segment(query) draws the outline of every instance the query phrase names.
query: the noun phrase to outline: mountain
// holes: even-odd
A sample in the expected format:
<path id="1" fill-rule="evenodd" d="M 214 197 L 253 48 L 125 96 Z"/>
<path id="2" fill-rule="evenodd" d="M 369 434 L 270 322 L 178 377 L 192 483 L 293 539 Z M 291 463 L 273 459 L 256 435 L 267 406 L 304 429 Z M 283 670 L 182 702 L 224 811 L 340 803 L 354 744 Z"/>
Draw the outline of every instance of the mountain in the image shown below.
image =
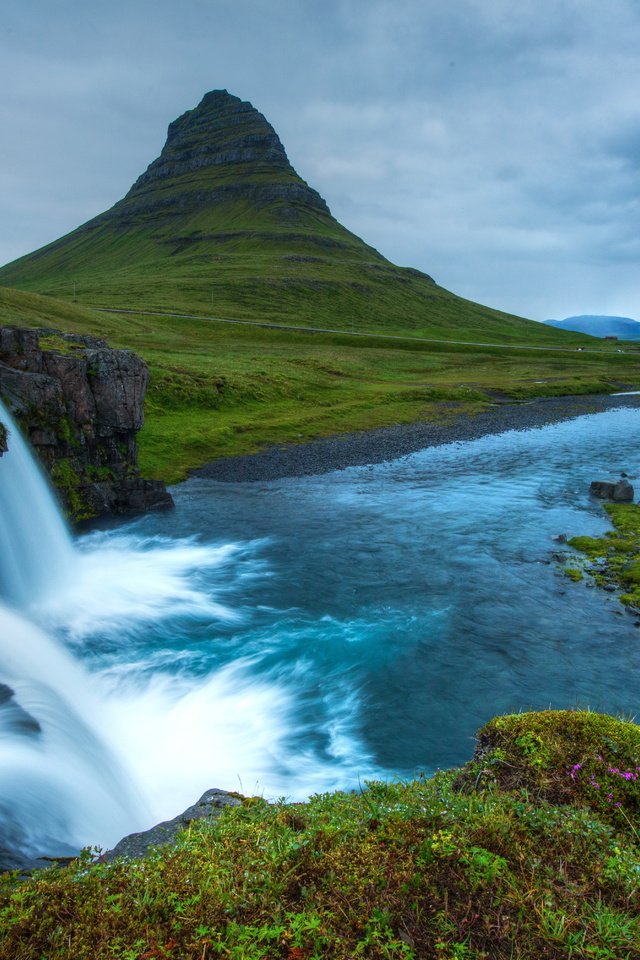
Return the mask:
<path id="1" fill-rule="evenodd" d="M 622 340 L 640 340 L 640 322 L 626 317 L 599 315 L 577 315 L 561 320 L 546 320 L 545 324 L 561 329 L 586 334 L 599 338 L 614 336 Z"/>
<path id="2" fill-rule="evenodd" d="M 295 172 L 272 125 L 250 104 L 222 90 L 207 93 L 198 106 L 170 124 L 165 147 L 120 202 L 66 236 L 0 269 L 0 284 L 65 299 L 75 296 L 82 305 L 188 312 L 226 318 L 266 320 L 270 322 L 484 340 L 558 342 L 558 335 L 543 325 L 505 314 L 455 296 L 416 269 L 397 267 L 335 220 L 323 198 Z"/>

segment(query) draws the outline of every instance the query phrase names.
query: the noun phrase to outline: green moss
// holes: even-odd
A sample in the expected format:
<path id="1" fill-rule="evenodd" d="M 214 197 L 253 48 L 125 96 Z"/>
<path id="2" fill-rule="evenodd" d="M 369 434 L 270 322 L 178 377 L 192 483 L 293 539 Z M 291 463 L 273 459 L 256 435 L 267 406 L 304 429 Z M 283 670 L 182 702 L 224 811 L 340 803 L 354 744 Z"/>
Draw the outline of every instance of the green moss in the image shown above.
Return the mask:
<path id="1" fill-rule="evenodd" d="M 90 519 L 95 515 L 85 501 L 82 494 L 83 480 L 68 458 L 64 458 L 56 462 L 51 470 L 51 478 L 67 507 L 70 518 L 74 523 Z"/>
<path id="2" fill-rule="evenodd" d="M 54 352 L 58 354 L 69 355 L 73 355 L 86 349 L 86 345 L 71 341 L 59 334 L 49 334 L 40 336 L 38 341 L 39 345 L 42 350 Z"/>
<path id="3" fill-rule="evenodd" d="M 88 858 L 63 869 L 46 871 L 23 883 L 9 874 L 0 885 L 0 958 L 67 960 L 71 957 L 194 960 L 228 957 L 238 960 L 353 960 L 357 958 L 528 960 L 592 957 L 637 960 L 640 937 L 640 850 L 636 825 L 640 802 L 638 781 L 622 776 L 640 764 L 640 732 L 634 724 L 586 712 L 548 712 L 497 717 L 480 731 L 478 756 L 461 770 L 403 783 L 369 783 L 359 792 L 316 795 L 305 804 L 269 803 L 257 799 L 225 812 L 218 821 L 193 823 L 174 848 L 162 848 L 140 862 L 90 866 Z M 616 808 L 593 786 L 591 773 L 605 773 L 601 788 L 616 791 Z"/>
<path id="4" fill-rule="evenodd" d="M 591 561 L 597 560 L 600 568 L 592 574 L 595 583 L 600 586 L 612 584 L 622 591 L 619 599 L 626 605 L 640 606 L 640 507 L 636 504 L 606 504 L 605 509 L 614 523 L 615 530 L 606 532 L 603 537 L 597 538 L 582 536 L 575 537 L 567 541 L 570 547 L 587 555 Z"/>
<path id="5" fill-rule="evenodd" d="M 640 728 L 634 724 L 616 718 L 584 711 L 546 711 L 535 713 L 510 715 L 494 719 L 479 732 L 480 756 L 476 763 L 481 769 L 481 775 L 504 790 L 525 790 L 540 799 L 554 803 L 569 803 L 588 808 L 606 822 L 623 824 L 640 817 Z M 612 768 L 634 774 L 629 778 L 611 772 Z M 592 774 L 599 786 L 592 786 Z"/>
<path id="6" fill-rule="evenodd" d="M 568 540 L 568 544 L 571 548 L 587 554 L 591 557 L 602 556 L 606 552 L 607 546 L 602 538 L 595 538 L 587 536 L 577 536 Z"/>
<path id="7" fill-rule="evenodd" d="M 583 578 L 583 572 L 580 568 L 568 567 L 564 569 L 565 575 L 569 577 L 572 581 L 577 582 L 581 581 Z"/>

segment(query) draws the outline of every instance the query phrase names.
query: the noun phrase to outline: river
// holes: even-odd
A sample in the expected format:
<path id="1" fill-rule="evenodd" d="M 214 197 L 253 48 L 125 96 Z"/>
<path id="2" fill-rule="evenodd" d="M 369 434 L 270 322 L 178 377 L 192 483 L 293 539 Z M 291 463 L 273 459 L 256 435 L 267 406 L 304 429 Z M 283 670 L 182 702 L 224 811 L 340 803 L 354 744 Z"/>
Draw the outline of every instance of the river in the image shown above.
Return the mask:
<path id="1" fill-rule="evenodd" d="M 61 792 L 56 819 L 40 830 L 38 765 L 60 771 L 60 751 L 47 752 L 47 711 L 24 683 L 21 702 L 17 666 L 1 677 L 45 733 L 31 751 L 29 800 L 11 800 L 25 780 L 10 776 L 0 806 L 15 825 L 29 821 L 30 850 L 60 834 L 70 843 L 111 845 L 123 833 L 175 815 L 210 787 L 295 798 L 334 788 L 355 788 L 366 779 L 411 776 L 462 763 L 472 755 L 475 730 L 495 714 L 521 710 L 578 707 L 632 716 L 640 699 L 640 630 L 614 596 L 564 578 L 553 558 L 555 535 L 599 534 L 609 526 L 601 504 L 588 497 L 590 480 L 634 472 L 640 460 L 639 411 L 625 408 L 539 429 L 509 433 L 432 448 L 389 463 L 303 478 L 231 484 L 196 477 L 175 488 L 176 511 L 152 514 L 78 536 L 65 578 L 4 619 L 55 652 L 56 691 L 71 689 L 70 706 L 87 728 L 83 751 L 94 759 L 100 741 L 102 775 L 118 786 L 107 803 L 88 802 L 81 794 L 93 776 L 88 759 Z M 19 768 L 27 737 L 16 735 L 0 757 L 0 770 Z M 75 725 L 65 714 L 55 729 Z"/>

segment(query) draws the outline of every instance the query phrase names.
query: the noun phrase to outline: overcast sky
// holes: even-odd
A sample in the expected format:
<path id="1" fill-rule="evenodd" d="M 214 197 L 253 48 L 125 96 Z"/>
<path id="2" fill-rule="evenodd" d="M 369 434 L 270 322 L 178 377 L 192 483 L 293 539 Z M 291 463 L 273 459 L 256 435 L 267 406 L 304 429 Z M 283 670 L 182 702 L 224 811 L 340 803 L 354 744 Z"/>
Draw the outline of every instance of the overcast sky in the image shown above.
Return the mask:
<path id="1" fill-rule="evenodd" d="M 444 286 L 471 299 L 537 319 L 584 313 L 609 313 L 640 318 L 640 2 L 632 0 L 179 0 L 3 0 L 0 33 L 0 263 L 7 262 L 59 237 L 116 202 L 161 150 L 169 121 L 197 104 L 207 90 L 222 88 L 253 103 L 275 127 L 297 172 L 325 197 L 335 217 L 394 262 L 423 269 Z"/>

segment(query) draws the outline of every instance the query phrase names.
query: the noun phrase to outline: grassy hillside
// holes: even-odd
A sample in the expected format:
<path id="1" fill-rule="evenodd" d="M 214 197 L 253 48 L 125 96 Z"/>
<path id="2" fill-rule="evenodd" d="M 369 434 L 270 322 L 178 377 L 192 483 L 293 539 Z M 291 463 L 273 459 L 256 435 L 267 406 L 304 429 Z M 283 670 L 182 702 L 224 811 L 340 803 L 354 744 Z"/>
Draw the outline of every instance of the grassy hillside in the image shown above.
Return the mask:
<path id="1" fill-rule="evenodd" d="M 549 327 L 518 318 L 457 297 L 417 270 L 399 268 L 336 221 L 320 196 L 302 180 L 291 166 L 273 128 L 255 108 L 222 91 L 214 91 L 171 125 L 163 152 L 115 206 L 61 239 L 0 269 L 0 283 L 70 301 L 74 291 L 81 304 L 183 312 L 302 325 L 500 342 L 562 343 L 562 337 Z"/>
<path id="2" fill-rule="evenodd" d="M 218 956 L 240 960 L 352 960 L 359 957 L 380 960 L 580 960 L 639 960 L 640 947 L 640 731 L 636 725 L 593 713 L 549 712 L 498 717 L 480 731 L 477 757 L 463 768 L 412 782 L 366 784 L 360 792 L 318 795 L 305 804 L 269 804 L 256 797 L 223 814 L 221 820 L 191 826 L 175 848 L 161 849 L 144 861 L 92 866 L 86 860 L 22 883 L 9 874 L 0 885 L 0 959 L 5 960 L 107 960 L 212 960 Z"/>
<path id="3" fill-rule="evenodd" d="M 333 218 L 323 199 L 296 174 L 272 126 L 249 104 L 218 90 L 171 124 L 163 152 L 114 207 L 50 245 L 0 269 L 0 320 L 104 335 L 112 345 L 133 348 L 150 363 L 152 378 L 141 445 L 141 465 L 148 475 L 179 481 L 189 469 L 217 456 L 254 451 L 263 445 L 477 410 L 496 395 L 522 399 L 534 395 L 606 391 L 617 384 L 640 385 L 640 375 L 633 357 L 586 337 L 511 316 L 455 296 L 418 271 L 396 267 Z M 291 330 L 227 325 L 220 318 L 345 332 L 307 335 Z M 499 344 L 505 348 L 418 342 L 420 337 Z M 567 348 L 559 353 L 506 349 L 523 344 Z M 98 305 L 141 311 L 126 315 L 96 312 Z M 152 316 L 142 310 L 194 314 L 190 317 Z M 579 346 L 602 351 L 600 355 L 576 352 Z M 380 335 L 406 336 L 407 342 L 382 339 Z"/>
<path id="4" fill-rule="evenodd" d="M 87 332 L 106 337 L 111 345 L 133 349 L 146 359 L 152 372 L 146 405 L 146 422 L 140 436 L 141 466 L 145 474 L 175 481 L 185 478 L 187 470 L 220 456 L 251 452 L 271 443 L 301 441 L 323 435 L 432 418 L 450 418 L 460 412 L 473 412 L 492 402 L 496 391 L 515 400 L 551 394 L 605 392 L 623 383 L 640 387 L 637 354 L 621 354 L 603 347 L 601 353 L 576 352 L 575 347 L 560 352 L 442 344 L 324 334 L 309 334 L 200 320 L 101 313 L 42 297 L 0 287 L 0 322 L 34 326 L 54 326 L 68 332 Z"/>

